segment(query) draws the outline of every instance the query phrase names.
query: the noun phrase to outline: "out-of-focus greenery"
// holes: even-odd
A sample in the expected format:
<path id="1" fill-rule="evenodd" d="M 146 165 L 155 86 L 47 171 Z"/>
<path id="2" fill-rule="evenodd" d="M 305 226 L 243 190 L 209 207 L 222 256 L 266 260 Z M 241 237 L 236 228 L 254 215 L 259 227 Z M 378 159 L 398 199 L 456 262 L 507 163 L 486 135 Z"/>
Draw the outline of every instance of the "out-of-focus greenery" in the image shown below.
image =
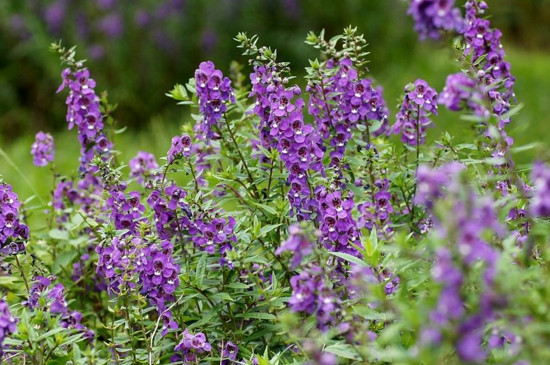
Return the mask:
<path id="1" fill-rule="evenodd" d="M 264 42 L 278 49 L 282 59 L 292 62 L 295 70 L 308 66 L 305 60 L 316 56 L 314 50 L 303 46 L 306 31 L 326 29 L 328 35 L 338 34 L 348 24 L 356 25 L 370 43 L 371 70 L 389 92 L 401 88 L 405 72 L 414 76 L 412 66 L 448 60 L 426 53 L 426 45 L 419 45 L 411 20 L 406 14 L 406 2 L 401 0 L 368 1 L 360 0 L 216 0 L 194 1 L 172 0 L 137 0 L 129 2 L 106 0 L 2 0 L 0 6 L 0 140 L 9 141 L 40 129 L 60 128 L 64 126 L 64 105 L 55 94 L 61 71 L 56 56 L 48 52 L 49 43 L 62 39 L 65 45 L 78 44 L 80 54 L 86 55 L 90 69 L 101 90 L 108 90 L 112 100 L 119 103 L 118 116 L 127 125 L 142 127 L 158 116 L 172 121 L 179 112 L 163 95 L 175 82 L 185 82 L 201 60 L 210 59 L 224 69 L 232 59 L 241 59 L 232 39 L 239 31 L 259 34 Z M 547 49 L 550 45 L 550 0 L 488 0 L 495 25 L 503 30 L 506 48 L 514 45 L 518 50 L 511 60 L 528 64 L 535 57 L 532 73 L 537 73 L 536 66 L 545 62 L 530 50 Z M 430 79 L 432 65 L 428 64 L 426 78 Z M 432 80 L 436 86 L 441 86 L 444 80 Z M 412 55 L 419 59 L 412 63 Z"/>

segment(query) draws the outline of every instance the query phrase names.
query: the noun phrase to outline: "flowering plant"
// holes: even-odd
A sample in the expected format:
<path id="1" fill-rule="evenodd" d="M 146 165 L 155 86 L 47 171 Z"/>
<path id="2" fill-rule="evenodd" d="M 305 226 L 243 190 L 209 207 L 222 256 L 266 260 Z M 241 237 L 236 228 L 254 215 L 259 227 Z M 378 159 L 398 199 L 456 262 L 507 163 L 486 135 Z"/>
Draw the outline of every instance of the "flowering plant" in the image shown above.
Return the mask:
<path id="1" fill-rule="evenodd" d="M 81 149 L 78 177 L 62 177 L 55 170 L 51 202 L 35 209 L 49 208 L 45 227 L 27 227 L 25 221 L 33 208 L 20 200 L 8 183 L 0 184 L 0 237 L 4 298 L 0 303 L 0 342 L 3 357 L 15 363 L 47 364 L 280 363 L 334 364 L 339 363 L 456 363 L 533 364 L 548 361 L 550 356 L 539 344 L 550 337 L 546 308 L 550 299 L 546 292 L 550 204 L 550 167 L 539 161 L 530 175 L 516 169 L 511 152 L 513 141 L 505 132 L 516 112 L 513 79 L 500 42 L 500 34 L 483 16 L 488 7 L 483 1 L 467 0 L 465 16 L 450 0 L 414 0 L 409 7 L 422 37 L 455 36 L 461 72 L 450 76 L 440 93 L 421 78 L 406 85 L 398 113 L 393 124 L 380 86 L 368 75 L 366 41 L 352 26 L 327 41 L 324 34 L 309 33 L 306 42 L 320 51 L 319 59 L 310 61 L 304 89 L 295 83 L 288 63 L 279 60 L 275 51 L 259 44 L 259 37 L 238 33 L 236 40 L 250 64 L 250 86 L 244 82 L 243 66 L 235 66 L 227 76 L 211 62 L 202 62 L 188 83 L 175 86 L 168 96 L 193 109 L 192 122 L 185 125 L 161 159 L 141 150 L 126 166 L 120 162 L 114 143 L 113 106 L 95 91 L 97 86 L 83 62 L 75 60 L 75 50 L 52 44 L 65 66 L 59 92 L 67 92 L 67 126 L 76 128 Z M 455 144 L 447 132 L 434 142 L 428 127 L 436 122 L 439 107 L 462 112 L 471 127 L 471 144 Z M 41 132 L 31 150 L 39 167 L 53 160 L 53 140 Z"/>

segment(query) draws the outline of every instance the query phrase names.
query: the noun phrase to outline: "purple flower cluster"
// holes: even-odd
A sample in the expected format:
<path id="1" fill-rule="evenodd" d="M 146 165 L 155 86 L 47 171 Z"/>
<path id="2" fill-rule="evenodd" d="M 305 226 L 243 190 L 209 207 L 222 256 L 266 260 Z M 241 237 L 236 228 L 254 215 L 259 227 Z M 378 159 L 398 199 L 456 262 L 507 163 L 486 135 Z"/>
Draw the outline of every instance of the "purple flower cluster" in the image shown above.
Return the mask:
<path id="1" fill-rule="evenodd" d="M 360 240 L 360 232 L 356 221 L 352 216 L 352 211 L 355 204 L 353 199 L 354 195 L 351 191 L 336 189 L 328 189 L 323 186 L 318 186 L 315 191 L 315 195 L 319 205 L 318 211 L 321 236 L 321 243 L 327 248 L 333 251 L 353 254 L 357 254 L 357 250 L 353 245 L 361 245 Z"/>
<path id="2" fill-rule="evenodd" d="M 11 313 L 7 304 L 4 299 L 0 299 L 0 360 L 3 353 L 3 343 L 5 339 L 16 331 L 17 327 L 17 319 L 13 317 Z"/>
<path id="3" fill-rule="evenodd" d="M 100 99 L 94 91 L 96 84 L 92 78 L 91 80 L 89 70 L 80 66 L 75 71 L 67 67 L 62 73 L 63 81 L 57 91 L 60 92 L 65 88 L 69 88 L 69 92 L 66 101 L 68 107 L 67 120 L 69 129 L 76 125 L 78 129 L 79 140 L 81 145 L 80 168 L 81 172 L 90 172 L 90 163 L 95 155 L 105 156 L 109 156 L 111 152 L 112 146 L 111 142 L 107 139 L 103 131 L 104 124 L 102 115 L 100 109 Z"/>
<path id="4" fill-rule="evenodd" d="M 200 110 L 204 118 L 200 126 L 200 130 L 207 139 L 212 139 L 216 132 L 214 128 L 220 128 L 217 125 L 218 121 L 227 110 L 227 103 L 235 103 L 235 98 L 233 89 L 229 78 L 224 76 L 220 70 L 215 69 L 215 65 L 210 61 L 201 63 L 195 73 L 196 89 L 199 100 Z"/>
<path id="5" fill-rule="evenodd" d="M 194 335 L 185 329 L 182 335 L 181 341 L 175 346 L 174 351 L 178 353 L 174 355 L 170 358 L 172 362 L 181 362 L 184 364 L 188 364 L 190 365 L 198 363 L 198 355 L 200 355 L 211 351 L 213 346 L 208 342 L 204 333 L 200 332 Z"/>
<path id="6" fill-rule="evenodd" d="M 316 83 L 310 82 L 306 90 L 310 93 L 309 113 L 314 116 L 319 134 L 324 141 L 330 139 L 329 143 L 332 149 L 331 155 L 331 165 L 338 165 L 343 157 L 347 143 L 351 137 L 354 127 L 360 122 L 366 122 L 375 120 L 381 122 L 381 127 L 372 133 L 375 137 L 388 131 L 388 117 L 389 111 L 382 96 L 382 88 L 373 89 L 371 79 L 358 79 L 358 74 L 350 58 L 344 58 L 338 62 L 331 60 L 327 61 L 327 67 L 333 74 Z"/>
<path id="7" fill-rule="evenodd" d="M 99 245 L 95 247 L 99 257 L 96 268 L 96 271 L 99 276 L 107 279 L 107 292 L 112 295 L 116 295 L 127 288 L 134 288 L 141 268 L 146 263 L 142 253 L 145 243 L 138 237 L 133 237 L 128 236 L 124 237 L 115 237 L 107 244 L 103 246 Z"/>
<path id="8" fill-rule="evenodd" d="M 64 286 L 60 283 L 54 284 L 55 276 L 45 277 L 41 276 L 37 276 L 34 283 L 30 289 L 29 298 L 26 304 L 31 310 L 40 308 L 41 310 L 46 311 L 55 316 L 60 315 L 60 327 L 78 330 L 80 332 L 84 333 L 84 338 L 91 340 L 94 338 L 94 332 L 81 325 L 82 315 L 79 311 L 70 311 L 66 302 L 64 292 Z"/>
<path id="9" fill-rule="evenodd" d="M 190 232 L 193 236 L 192 239 L 196 247 L 211 254 L 218 253 L 221 255 L 220 264 L 224 266 L 227 262 L 226 257 L 226 252 L 232 249 L 232 245 L 238 241 L 234 232 L 235 223 L 236 223 L 234 218 L 230 216 L 227 219 L 223 218 L 216 218 L 210 219 L 206 217 L 196 220 Z"/>
<path id="10" fill-rule="evenodd" d="M 140 274 L 140 282 L 142 286 L 142 290 L 147 296 L 150 302 L 157 307 L 157 311 L 160 313 L 164 312 L 165 316 L 170 317 L 171 313 L 166 311 L 166 303 L 171 302 L 175 300 L 174 292 L 179 285 L 179 279 L 180 267 L 175 262 L 173 256 L 173 245 L 168 241 L 163 241 L 159 244 L 153 243 L 143 249 L 142 258 L 140 259 L 143 263 Z M 165 324 L 172 322 L 165 318 Z"/>
<path id="11" fill-rule="evenodd" d="M 531 200 L 529 210 L 532 216 L 545 218 L 550 217 L 550 167 L 538 161 L 533 167 L 532 173 L 533 189 L 534 189 L 533 196 Z"/>
<path id="12" fill-rule="evenodd" d="M 219 344 L 218 345 L 218 350 L 220 354 L 221 360 L 221 365 L 229 365 L 237 362 L 237 355 L 239 351 L 239 348 L 233 342 L 229 341 L 225 342 L 223 342 Z"/>
<path id="13" fill-rule="evenodd" d="M 262 66 L 255 66 L 254 71 L 251 75 L 252 90 L 249 96 L 257 98 L 254 111 L 260 118 L 260 135 L 263 148 L 276 148 L 289 173 L 288 182 L 290 188 L 288 195 L 292 208 L 300 220 L 308 218 L 315 205 L 311 198 L 312 193 L 308 181 L 308 171 L 323 171 L 322 159 L 324 154 L 318 145 L 319 136 L 311 125 L 304 123 L 302 109 L 305 103 L 300 97 L 293 102 L 293 98 L 301 93 L 300 89 L 296 86 L 285 88 L 275 69 Z"/>
<path id="14" fill-rule="evenodd" d="M 130 177 L 135 179 L 138 183 L 144 186 L 159 178 L 158 170 L 156 171 L 159 167 L 154 155 L 151 153 L 143 151 L 139 151 L 136 156 L 129 161 Z"/>
<path id="15" fill-rule="evenodd" d="M 38 132 L 35 137 L 35 141 L 31 147 L 31 153 L 33 157 L 33 162 L 35 166 L 45 166 L 54 159 L 54 139 L 50 134 L 42 132 Z"/>
<path id="16" fill-rule="evenodd" d="M 375 202 L 368 201 L 358 205 L 358 210 L 361 214 L 358 220 L 358 224 L 360 228 L 365 228 L 369 230 L 376 228 L 378 235 L 388 236 L 392 231 L 390 214 L 393 213 L 393 207 L 391 203 L 392 196 L 388 189 L 389 189 L 389 183 L 388 179 L 382 179 L 375 182 L 375 189 L 372 196 Z"/>
<path id="17" fill-rule="evenodd" d="M 125 194 L 124 190 L 126 189 L 126 185 L 115 185 L 110 187 L 109 188 L 109 197 L 106 201 L 106 206 L 108 209 L 110 216 L 110 220 L 114 225 L 115 229 L 120 230 L 128 230 L 124 235 L 139 236 L 139 225 L 148 221 L 143 215 L 145 211 L 145 206 L 140 202 L 141 196 L 140 192 L 135 191 Z"/>
<path id="18" fill-rule="evenodd" d="M 147 200 L 148 204 L 154 211 L 154 220 L 159 237 L 164 240 L 169 240 L 175 236 L 177 243 L 181 239 L 180 235 L 184 232 L 188 232 L 191 226 L 191 211 L 185 199 L 187 193 L 182 189 L 173 183 L 165 189 L 165 196 L 158 190 L 152 191 Z"/>
<path id="19" fill-rule="evenodd" d="M 98 208 L 99 197 L 103 189 L 97 177 L 91 174 L 86 174 L 78 183 L 76 187 L 74 186 L 74 182 L 70 180 L 62 179 L 58 182 L 56 187 L 53 193 L 53 197 L 52 201 L 53 207 L 56 211 L 56 217 L 58 224 L 66 221 L 68 217 L 68 213 L 63 210 L 75 206 L 79 206 L 89 215 L 93 215 L 94 208 Z"/>
<path id="20" fill-rule="evenodd" d="M 460 73 L 452 74 L 447 77 L 445 86 L 438 98 L 438 103 L 444 105 L 450 110 L 457 111 L 464 109 L 472 111 L 475 115 L 485 119 L 489 117 L 489 113 L 484 104 L 484 93 L 480 88 L 476 81 L 470 78 L 465 74 L 461 72 Z"/>
<path id="21" fill-rule="evenodd" d="M 427 84 L 425 80 L 418 79 L 414 83 L 408 84 L 405 88 L 404 100 L 398 113 L 396 122 L 392 128 L 394 134 L 401 134 L 401 141 L 411 146 L 416 146 L 424 143 L 425 137 L 426 129 L 431 123 L 429 117 L 431 113 L 437 115 L 437 92 Z"/>
<path id="22" fill-rule="evenodd" d="M 464 32 L 465 22 L 459 9 L 454 7 L 454 0 L 410 0 L 410 4 L 407 12 L 413 19 L 415 23 L 415 29 L 422 40 L 427 38 L 438 39 L 442 36 L 442 31 L 454 31 L 458 33 Z"/>
<path id="23" fill-rule="evenodd" d="M 289 237 L 275 252 L 276 255 L 281 255 L 284 251 L 289 251 L 293 253 L 293 257 L 291 262 L 290 269 L 293 270 L 297 268 L 301 264 L 303 257 L 311 253 L 313 247 L 313 243 L 309 236 L 300 225 L 296 225 L 289 226 Z"/>
<path id="24" fill-rule="evenodd" d="M 435 169 L 431 168 L 425 165 L 420 165 L 417 170 L 416 178 L 417 182 L 416 196 L 414 198 L 414 203 L 423 205 L 430 209 L 433 207 L 435 201 L 443 196 L 444 192 L 443 188 L 451 189 L 455 189 L 458 182 L 458 174 L 466 167 L 462 164 L 457 162 L 450 162 Z"/>
<path id="25" fill-rule="evenodd" d="M 436 178 L 426 185 L 421 194 L 426 199 L 444 199 L 452 205 L 453 217 L 436 217 L 435 222 L 436 232 L 450 247 L 440 247 L 436 254 L 436 259 L 432 272 L 434 280 L 442 285 L 437 306 L 430 315 L 431 324 L 424 329 L 423 338 L 426 343 L 438 344 L 441 340 L 446 328 L 453 328 L 449 333 L 457 333 L 459 337 L 455 344 L 457 353 L 463 361 L 479 362 L 485 359 L 486 353 L 482 346 L 483 326 L 495 317 L 495 309 L 501 304 L 494 292 L 493 285 L 499 253 L 485 240 L 487 230 L 497 235 L 502 234 L 502 228 L 498 221 L 493 202 L 487 198 L 477 196 L 471 191 L 462 187 L 456 183 L 448 184 L 452 180 L 456 180 L 450 173 L 444 174 L 441 170 L 431 170 L 431 175 Z M 479 262 L 483 263 L 483 287 L 478 295 L 479 299 L 479 311 L 472 313 L 464 304 L 461 294 L 466 274 Z M 454 164 L 449 166 L 446 170 L 457 172 L 462 166 Z M 436 184 L 446 185 L 447 189 L 443 194 L 440 189 L 435 187 Z M 424 168 L 422 173 L 426 176 L 430 174 L 429 169 Z M 433 208 L 433 201 L 429 206 Z"/>
<path id="26" fill-rule="evenodd" d="M 168 152 L 168 163 L 171 163 L 180 158 L 183 157 L 187 158 L 191 156 L 192 142 L 191 138 L 186 134 L 181 135 L 183 136 L 173 136 L 172 141 L 171 147 Z"/>
<path id="27" fill-rule="evenodd" d="M 291 278 L 290 282 L 292 289 L 292 296 L 289 302 L 290 309 L 294 312 L 302 312 L 308 314 L 315 314 L 317 319 L 317 324 L 319 328 L 323 330 L 336 323 L 336 321 L 340 307 L 340 302 L 338 296 L 334 293 L 329 281 L 325 278 L 323 269 L 316 265 L 312 265 L 297 275 Z"/>
<path id="28" fill-rule="evenodd" d="M 488 6 L 484 1 L 472 0 L 468 0 L 465 5 L 466 9 L 466 18 L 467 28 L 463 35 L 466 42 L 465 55 L 471 55 L 471 62 L 478 70 L 477 74 L 479 83 L 483 87 L 488 87 L 487 94 L 492 103 L 493 113 L 501 118 L 500 125 L 501 128 L 510 121 L 504 118 L 504 114 L 510 110 L 510 104 L 515 95 L 513 90 L 515 79 L 512 75 L 510 69 L 510 64 L 504 60 L 505 56 L 505 52 L 500 40 L 502 33 L 497 29 L 490 28 L 490 21 L 479 17 L 480 15 L 484 14 Z M 480 60 L 481 56 L 486 58 Z"/>
<path id="29" fill-rule="evenodd" d="M 0 182 L 0 255 L 10 255 L 25 251 L 25 243 L 29 236 L 29 230 L 27 226 L 19 221 L 19 208 L 21 204 L 16 193 L 13 192 L 11 185 L 6 183 Z"/>

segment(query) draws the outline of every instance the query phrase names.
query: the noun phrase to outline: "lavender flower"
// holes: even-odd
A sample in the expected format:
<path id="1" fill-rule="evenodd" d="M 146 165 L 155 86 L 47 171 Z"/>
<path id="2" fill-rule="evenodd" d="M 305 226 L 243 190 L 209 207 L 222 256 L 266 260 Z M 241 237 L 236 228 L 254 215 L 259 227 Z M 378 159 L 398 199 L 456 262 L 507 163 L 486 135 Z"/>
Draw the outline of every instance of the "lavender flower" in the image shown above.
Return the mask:
<path id="1" fill-rule="evenodd" d="M 183 157 L 188 158 L 191 154 L 192 144 L 192 140 L 186 133 L 181 136 L 173 136 L 172 141 L 171 147 L 168 152 L 168 162 L 171 163 L 177 159 Z"/>
<path id="2" fill-rule="evenodd" d="M 487 96 L 491 101 L 493 109 L 492 112 L 500 118 L 500 127 L 503 128 L 509 121 L 504 115 L 509 111 L 511 102 L 515 97 L 513 89 L 515 79 L 511 73 L 510 68 L 510 64 L 504 60 L 505 52 L 500 40 L 502 34 L 499 29 L 491 29 L 489 20 L 478 17 L 484 14 L 488 7 L 484 1 L 470 0 L 465 3 L 466 13 L 466 19 L 467 27 L 464 33 L 464 37 L 466 44 L 465 54 L 471 56 L 471 62 L 478 70 L 478 81 L 481 86 L 489 88 L 487 91 Z"/>
<path id="3" fill-rule="evenodd" d="M 234 103 L 235 99 L 234 92 L 231 86 L 231 82 L 228 77 L 224 77 L 221 71 L 216 69 L 212 62 L 209 61 L 201 63 L 195 72 L 195 76 L 197 95 L 199 99 L 200 111 L 205 118 L 201 124 L 201 130 L 208 140 L 215 136 L 214 126 L 220 128 L 217 125 L 218 121 L 227 110 L 227 103 Z"/>
<path id="4" fill-rule="evenodd" d="M 16 331 L 17 326 L 17 322 L 16 318 L 14 318 L 10 312 L 8 304 L 6 303 L 4 299 L 0 299 L 0 360 L 3 353 L 3 344 L 4 340 Z"/>
<path id="5" fill-rule="evenodd" d="M 298 225 L 292 225 L 289 229 L 289 237 L 275 252 L 276 255 L 280 255 L 286 251 L 290 251 L 294 253 L 290 266 L 291 270 L 293 270 L 300 265 L 304 256 L 305 256 L 312 252 L 312 248 L 313 244 L 308 236 L 304 230 Z"/>
<path id="6" fill-rule="evenodd" d="M 533 167 L 532 174 L 533 186 L 534 190 L 529 209 L 532 215 L 538 217 L 550 217 L 550 167 L 538 161 Z"/>
<path id="7" fill-rule="evenodd" d="M 106 137 L 103 131 L 103 117 L 100 110 L 100 100 L 94 90 L 96 85 L 95 81 L 91 79 L 88 69 L 84 68 L 79 64 L 75 70 L 67 68 L 62 72 L 63 81 L 57 91 L 60 92 L 65 88 L 69 88 L 69 92 L 66 101 L 68 107 L 67 116 L 68 128 L 72 129 L 75 124 L 78 128 L 79 140 L 81 145 L 80 168 L 81 172 L 86 173 L 93 172 L 90 164 L 95 154 L 106 158 L 110 157 L 112 145 Z"/>
<path id="8" fill-rule="evenodd" d="M 415 29 L 419 34 L 421 40 L 427 39 L 425 38 L 440 39 L 443 31 L 453 31 L 460 33 L 464 30 L 465 22 L 459 9 L 454 7 L 454 0 L 411 0 L 407 13 L 412 16 L 415 23 Z"/>
<path id="9" fill-rule="evenodd" d="M 325 330 L 330 326 L 335 324 L 340 307 L 339 298 L 333 291 L 331 286 L 324 276 L 323 270 L 315 264 L 308 268 L 297 275 L 291 278 L 290 282 L 292 289 L 292 296 L 288 303 L 292 312 L 302 312 L 306 314 L 316 314 L 317 325 L 320 329 Z"/>
<path id="10" fill-rule="evenodd" d="M 254 111 L 260 118 L 260 139 L 264 148 L 268 149 L 273 148 L 277 150 L 289 174 L 287 183 L 290 187 L 288 198 L 292 207 L 292 212 L 297 214 L 299 220 L 307 219 L 314 208 L 315 204 L 312 199 L 307 176 L 310 170 L 321 172 L 323 168 L 322 162 L 323 152 L 318 145 L 319 136 L 311 125 L 304 123 L 303 114 L 304 101 L 300 98 L 293 102 L 293 98 L 301 93 L 299 87 L 295 86 L 286 88 L 281 77 L 275 67 L 255 66 L 254 71 L 251 75 L 252 90 L 249 96 L 254 96 L 256 100 Z"/>
<path id="11" fill-rule="evenodd" d="M 135 157 L 129 161 L 130 172 L 130 176 L 135 179 L 139 183 L 143 185 L 151 181 L 156 180 L 159 176 L 155 170 L 159 168 L 156 160 L 154 155 L 150 153 L 143 151 L 139 151 Z"/>
<path id="12" fill-rule="evenodd" d="M 223 218 L 218 218 L 210 219 L 206 217 L 198 219 L 194 222 L 194 226 L 192 230 L 193 235 L 192 239 L 196 247 L 211 254 L 218 253 L 221 255 L 220 264 L 224 266 L 227 262 L 226 257 L 226 252 L 232 249 L 232 245 L 237 242 L 237 238 L 234 232 L 235 223 L 236 223 L 234 218 L 230 216 L 227 219 Z"/>
<path id="13" fill-rule="evenodd" d="M 84 333 L 84 338 L 91 340 L 94 338 L 94 332 L 81 325 L 82 315 L 79 311 L 70 311 L 66 301 L 64 292 L 65 288 L 61 283 L 54 284 L 55 276 L 45 277 L 41 276 L 37 276 L 33 284 L 30 289 L 29 299 L 25 304 L 32 310 L 39 309 L 49 313 L 54 316 L 60 316 L 60 325 L 64 328 L 74 329 L 80 332 Z"/>
<path id="14" fill-rule="evenodd" d="M 178 353 L 170 358 L 172 362 L 181 361 L 185 364 L 190 364 L 197 363 L 198 359 L 197 355 L 212 351 L 212 345 L 208 342 L 204 333 L 198 333 L 194 335 L 185 329 L 183 333 L 181 341 L 175 346 L 174 351 Z"/>
<path id="15" fill-rule="evenodd" d="M 458 111 L 465 108 L 474 112 L 475 115 L 485 119 L 489 117 L 489 112 L 485 107 L 483 101 L 484 93 L 480 88 L 475 80 L 473 80 L 463 73 L 455 73 L 457 74 L 452 74 L 447 77 L 446 84 L 438 99 L 438 103 L 446 106 L 449 110 Z"/>
<path id="16" fill-rule="evenodd" d="M 397 122 L 392 126 L 393 133 L 402 135 L 402 142 L 412 146 L 416 146 L 424 143 L 426 129 L 431 123 L 429 117 L 431 113 L 437 115 L 437 94 L 435 90 L 428 85 L 426 81 L 419 79 L 413 84 L 408 84 L 405 88 L 405 93 L 403 102 L 397 116 Z"/>
<path id="17" fill-rule="evenodd" d="M 21 204 L 16 193 L 12 192 L 12 187 L 6 183 L 0 182 L 0 255 L 11 255 L 25 251 L 25 243 L 29 236 L 29 230 L 27 226 L 19 221 L 19 208 Z"/>
<path id="18" fill-rule="evenodd" d="M 35 141 L 31 148 L 31 152 L 35 166 L 45 166 L 54 159 L 54 141 L 53 137 L 49 134 L 43 132 L 39 132 L 36 134 Z"/>
<path id="19" fill-rule="evenodd" d="M 315 191 L 315 195 L 319 205 L 318 209 L 321 235 L 321 243 L 327 248 L 333 251 L 347 253 L 356 255 L 357 251 L 353 244 L 360 245 L 360 234 L 357 223 L 352 216 L 352 210 L 354 207 L 353 193 L 351 191 L 341 190 L 334 187 L 328 189 L 323 186 L 318 186 Z"/>
<path id="20" fill-rule="evenodd" d="M 229 341 L 225 342 L 223 342 L 219 344 L 218 345 L 218 350 L 220 354 L 221 360 L 221 365 L 228 365 L 236 362 L 239 349 L 233 342 Z"/>
<path id="21" fill-rule="evenodd" d="M 371 134 L 377 136 L 387 132 L 388 126 L 388 115 L 389 111 L 382 96 L 382 87 L 374 89 L 372 85 L 373 81 L 369 79 L 358 79 L 358 73 L 349 58 L 344 58 L 337 63 L 332 59 L 326 62 L 327 71 L 331 73 L 323 79 L 310 82 L 306 90 L 310 93 L 309 111 L 315 118 L 320 135 L 324 140 L 328 140 L 332 149 L 331 156 L 331 166 L 337 166 L 343 157 L 347 143 L 351 137 L 353 130 L 359 122 L 370 122 L 374 120 L 381 122 L 380 127 Z"/>

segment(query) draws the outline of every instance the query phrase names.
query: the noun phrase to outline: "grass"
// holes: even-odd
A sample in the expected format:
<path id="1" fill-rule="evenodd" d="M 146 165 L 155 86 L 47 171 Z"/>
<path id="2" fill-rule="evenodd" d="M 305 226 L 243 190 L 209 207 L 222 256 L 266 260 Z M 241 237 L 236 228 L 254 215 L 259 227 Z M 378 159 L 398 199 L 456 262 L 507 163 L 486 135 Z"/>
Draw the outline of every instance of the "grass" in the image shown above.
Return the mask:
<path id="1" fill-rule="evenodd" d="M 513 121 L 508 133 L 515 139 L 517 146 L 536 143 L 536 147 L 525 151 L 515 156 L 518 162 L 525 166 L 531 163 L 534 159 L 544 157 L 549 144 L 545 141 L 550 135 L 547 127 L 550 123 L 550 103 L 546 100 L 550 94 L 550 54 L 527 52 L 517 49 L 509 49 L 508 61 L 512 64 L 512 71 L 516 78 L 516 93 L 518 99 L 524 106 L 520 113 Z M 424 78 L 439 91 L 443 88 L 447 74 L 458 72 L 458 66 L 447 48 L 438 48 L 432 44 L 424 43 L 417 47 L 415 52 L 408 57 L 397 60 L 392 64 L 380 69 L 372 69 L 372 76 L 386 89 L 384 94 L 391 110 L 391 114 L 395 115 L 404 84 L 419 78 Z M 12 184 L 23 200 L 37 194 L 45 199 L 49 196 L 52 186 L 51 169 L 34 167 L 29 150 L 35 136 L 25 135 L 11 143 L 2 147 L 11 162 L 0 156 L 0 173 L 8 183 Z M 158 157 L 164 156 L 169 147 L 172 136 L 178 133 L 181 122 L 192 123 L 185 108 L 173 106 L 181 111 L 181 120 L 164 120 L 157 118 L 150 121 L 139 131 L 129 131 L 116 136 L 115 145 L 120 154 L 119 159 L 126 162 L 140 150 L 145 150 L 153 153 Z M 79 147 L 75 130 L 55 133 L 56 147 L 55 166 L 59 173 L 70 176 L 75 174 L 78 164 Z M 433 119 L 435 127 L 429 130 L 428 139 L 432 141 L 440 136 L 443 131 L 449 131 L 459 142 L 472 138 L 467 122 L 460 120 L 458 114 L 442 110 L 439 116 Z M 164 93 L 166 90 L 151 90 L 152 93 Z M 60 96 L 58 102 L 63 104 L 64 98 Z M 118 121 L 123 126 L 125 121 Z"/>

